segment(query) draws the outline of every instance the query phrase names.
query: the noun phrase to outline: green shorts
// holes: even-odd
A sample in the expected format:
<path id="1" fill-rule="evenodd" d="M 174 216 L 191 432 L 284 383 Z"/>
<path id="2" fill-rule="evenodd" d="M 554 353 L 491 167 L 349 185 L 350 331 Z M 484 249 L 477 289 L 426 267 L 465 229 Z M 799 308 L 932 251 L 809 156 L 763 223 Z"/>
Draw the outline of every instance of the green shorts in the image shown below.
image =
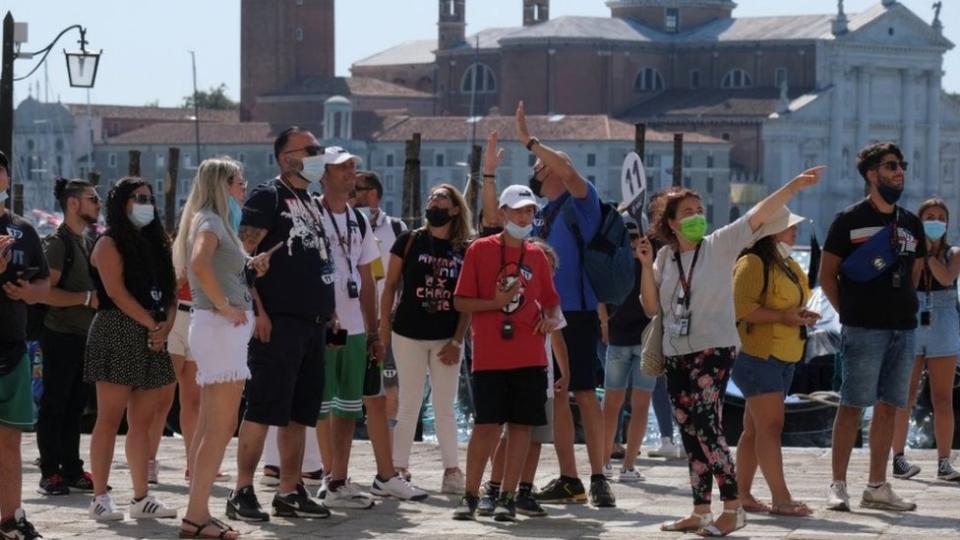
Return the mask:
<path id="1" fill-rule="evenodd" d="M 324 357 L 325 382 L 323 399 L 319 418 L 324 419 L 331 413 L 342 418 L 362 418 L 363 414 L 362 406 L 363 386 L 367 361 L 366 334 L 358 334 L 347 337 L 346 345 L 342 347 L 333 347 L 327 346 Z"/>
<path id="2" fill-rule="evenodd" d="M 32 382 L 31 378 L 32 370 L 30 358 L 25 354 L 23 358 L 12 372 L 0 377 L 0 425 L 24 432 L 34 432 L 36 418 L 36 411 L 32 393 Z"/>

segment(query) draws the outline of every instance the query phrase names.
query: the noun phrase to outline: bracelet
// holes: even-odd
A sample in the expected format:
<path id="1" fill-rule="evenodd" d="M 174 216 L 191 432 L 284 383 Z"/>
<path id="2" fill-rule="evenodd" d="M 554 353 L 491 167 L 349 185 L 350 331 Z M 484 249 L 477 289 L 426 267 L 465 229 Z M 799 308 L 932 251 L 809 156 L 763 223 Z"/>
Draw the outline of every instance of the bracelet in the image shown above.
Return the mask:
<path id="1" fill-rule="evenodd" d="M 488 178 L 493 179 L 497 178 L 495 174 L 483 174 L 482 177 L 486 179 Z"/>
<path id="2" fill-rule="evenodd" d="M 216 305 L 214 305 L 214 310 L 218 311 L 222 311 L 224 309 L 229 306 L 229 299 L 226 299 L 224 303 L 220 306 Z"/>
<path id="3" fill-rule="evenodd" d="M 369 344 L 381 341 L 378 333 L 368 333 L 366 337 L 367 344 Z"/>
<path id="4" fill-rule="evenodd" d="M 459 349 L 463 348 L 462 347 L 462 343 L 459 341 L 455 339 L 452 339 L 448 342 L 450 343 L 457 347 Z"/>
<path id="5" fill-rule="evenodd" d="M 83 305 L 86 307 L 90 307 L 90 304 L 92 296 L 92 291 L 87 291 L 86 294 L 85 301 L 84 299 Z"/>
<path id="6" fill-rule="evenodd" d="M 528 151 L 532 151 L 533 146 L 541 143 L 539 139 L 535 137 L 531 137 L 527 143 L 525 145 Z"/>

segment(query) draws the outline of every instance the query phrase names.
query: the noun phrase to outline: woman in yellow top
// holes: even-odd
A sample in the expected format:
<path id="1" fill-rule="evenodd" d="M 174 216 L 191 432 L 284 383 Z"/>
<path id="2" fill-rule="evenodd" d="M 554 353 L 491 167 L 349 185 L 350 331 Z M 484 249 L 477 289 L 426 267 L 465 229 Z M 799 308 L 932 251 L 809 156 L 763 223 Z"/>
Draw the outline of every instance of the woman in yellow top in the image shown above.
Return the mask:
<path id="1" fill-rule="evenodd" d="M 784 230 L 778 234 L 764 235 L 739 258 L 734 270 L 734 304 L 742 346 L 733 368 L 732 378 L 746 399 L 742 436 L 737 446 L 736 462 L 739 497 L 747 511 L 768 511 L 775 514 L 806 516 L 813 512 L 803 503 L 792 499 L 784 478 L 781 449 L 781 436 L 784 420 L 784 397 L 789 390 L 796 364 L 802 359 L 806 328 L 818 321 L 819 315 L 806 309 L 810 294 L 807 277 L 800 265 L 789 256 L 796 239 L 797 227 L 805 218 L 787 212 L 780 216 L 778 229 L 771 226 L 769 230 Z M 768 506 L 756 500 L 751 493 L 751 487 L 758 463 L 772 494 L 772 504 Z"/>

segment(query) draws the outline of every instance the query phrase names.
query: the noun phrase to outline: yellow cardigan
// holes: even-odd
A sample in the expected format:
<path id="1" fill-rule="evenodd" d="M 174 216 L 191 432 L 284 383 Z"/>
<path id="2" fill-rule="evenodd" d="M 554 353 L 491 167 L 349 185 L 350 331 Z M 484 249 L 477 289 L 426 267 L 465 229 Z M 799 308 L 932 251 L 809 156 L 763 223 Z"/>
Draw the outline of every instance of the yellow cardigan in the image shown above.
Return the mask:
<path id="1" fill-rule="evenodd" d="M 763 264 L 759 256 L 748 254 L 737 261 L 734 271 L 734 302 L 738 328 L 743 350 L 746 354 L 763 359 L 773 357 L 786 362 L 798 362 L 802 357 L 804 344 L 800 337 L 800 328 L 776 323 L 753 324 L 742 321 L 743 317 L 760 307 L 781 311 L 801 305 L 801 289 L 802 291 L 802 305 L 806 305 L 811 295 L 806 274 L 797 262 L 792 259 L 787 259 L 787 263 L 800 279 L 800 288 L 779 268 L 773 265 L 769 269 L 767 292 L 762 295 L 763 283 Z"/>

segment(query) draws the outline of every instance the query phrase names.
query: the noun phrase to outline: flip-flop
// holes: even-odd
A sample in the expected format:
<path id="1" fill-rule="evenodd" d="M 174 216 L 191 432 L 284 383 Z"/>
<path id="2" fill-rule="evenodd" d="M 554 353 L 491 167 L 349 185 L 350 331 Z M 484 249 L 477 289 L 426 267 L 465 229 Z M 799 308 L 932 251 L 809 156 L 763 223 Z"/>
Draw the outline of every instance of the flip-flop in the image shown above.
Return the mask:
<path id="1" fill-rule="evenodd" d="M 800 517 L 806 517 L 813 514 L 813 510 L 804 503 L 800 501 L 791 501 L 783 504 L 772 504 L 769 513 L 773 515 L 791 516 Z"/>

